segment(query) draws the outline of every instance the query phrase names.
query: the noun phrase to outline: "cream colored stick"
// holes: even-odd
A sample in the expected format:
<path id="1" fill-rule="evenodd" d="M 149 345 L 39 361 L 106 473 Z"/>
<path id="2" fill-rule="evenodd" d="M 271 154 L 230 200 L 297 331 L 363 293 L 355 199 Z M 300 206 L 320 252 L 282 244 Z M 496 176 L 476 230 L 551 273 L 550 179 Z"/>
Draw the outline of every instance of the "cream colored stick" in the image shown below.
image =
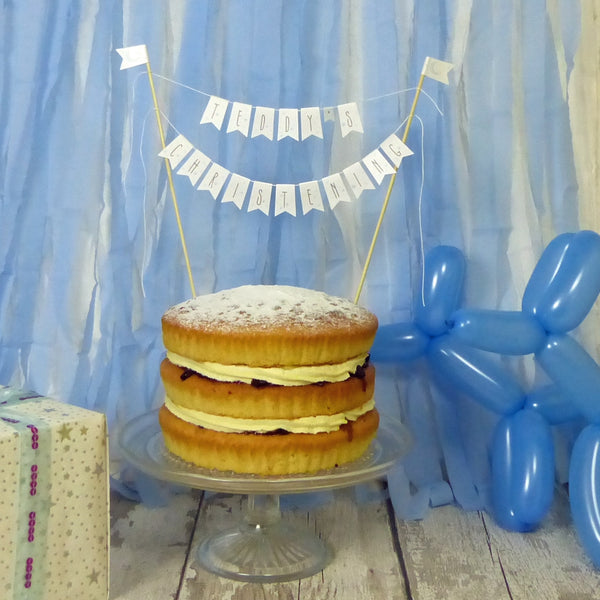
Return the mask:
<path id="1" fill-rule="evenodd" d="M 367 272 L 370 264 L 375 246 L 389 202 L 391 194 L 396 178 L 398 168 L 396 168 L 391 178 L 383 204 L 380 213 L 379 217 L 365 262 L 358 288 L 353 303 L 358 304 L 365 281 Z M 424 72 L 420 77 L 402 139 L 404 143 L 406 142 L 423 84 L 425 76 Z"/>
<path id="2" fill-rule="evenodd" d="M 168 158 L 164 158 L 170 191 L 175 212 L 177 224 L 181 241 L 191 289 L 192 296 L 196 297 L 196 292 L 189 257 L 176 196 L 171 166 Z M 151 91 L 154 104 L 160 139 L 163 150 L 166 145 L 164 132 L 163 130 L 159 107 L 149 59 L 146 64 Z"/>

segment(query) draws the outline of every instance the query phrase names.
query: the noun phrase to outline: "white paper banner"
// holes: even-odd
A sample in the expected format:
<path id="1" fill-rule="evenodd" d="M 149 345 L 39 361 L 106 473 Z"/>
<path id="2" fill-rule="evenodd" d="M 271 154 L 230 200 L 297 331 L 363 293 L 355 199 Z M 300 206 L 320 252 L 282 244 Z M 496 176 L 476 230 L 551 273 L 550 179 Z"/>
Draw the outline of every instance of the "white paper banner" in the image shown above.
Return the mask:
<path id="1" fill-rule="evenodd" d="M 342 178 L 341 174 L 337 173 L 324 178 L 322 181 L 325 192 L 331 208 L 333 209 L 339 202 L 351 202 L 351 198 Z"/>
<path id="2" fill-rule="evenodd" d="M 222 203 L 233 203 L 241 210 L 250 189 L 250 196 L 247 211 L 259 210 L 268 216 L 270 211 L 273 189 L 275 189 L 274 216 L 286 213 L 296 217 L 296 187 L 299 192 L 303 215 L 313 210 L 324 211 L 323 190 L 331 208 L 335 208 L 340 202 L 352 202 L 352 196 L 358 199 L 364 190 L 375 189 L 374 180 L 379 186 L 386 175 L 392 175 L 403 158 L 414 153 L 408 148 L 397 135 L 392 134 L 377 148 L 360 160 L 338 173 L 333 174 L 320 180 L 302 182 L 297 184 L 289 183 L 272 184 L 264 182 L 254 181 L 229 170 L 214 162 L 202 152 L 194 147 L 184 136 L 178 134 L 158 155 L 167 158 L 174 169 L 187 156 L 177 173 L 188 177 L 194 186 L 200 181 L 196 189 L 209 191 L 215 200 L 223 192 Z"/>
<path id="3" fill-rule="evenodd" d="M 375 149 L 363 159 L 363 163 L 378 185 L 380 186 L 385 176 L 393 174 L 395 171 L 394 167 L 390 164 L 383 154 L 379 149 Z"/>
<path id="4" fill-rule="evenodd" d="M 231 113 L 228 124 L 227 133 L 234 131 L 238 131 L 247 137 L 249 132 L 250 123 L 252 111 L 252 107 L 251 105 L 234 102 L 232 105 Z"/>
<path id="5" fill-rule="evenodd" d="M 302 141 L 312 136 L 323 139 L 323 133 L 320 110 L 318 107 L 309 107 L 307 108 L 301 108 L 300 112 L 301 128 L 301 135 Z"/>
<path id="6" fill-rule="evenodd" d="M 275 110 L 272 108 L 259 106 L 255 108 L 254 114 L 254 118 L 251 137 L 254 138 L 262 135 L 271 140 L 273 140 L 274 134 L 274 128 Z"/>
<path id="7" fill-rule="evenodd" d="M 311 181 L 298 184 L 301 202 L 303 213 L 305 215 L 312 210 L 317 210 L 324 211 L 323 202 L 318 181 Z"/>
<path id="8" fill-rule="evenodd" d="M 195 149 L 188 159 L 180 168 L 177 172 L 180 175 L 187 176 L 195 187 L 199 179 L 202 174 L 211 162 L 209 158 L 199 150 Z"/>
<path id="9" fill-rule="evenodd" d="M 238 174 L 233 173 L 225 190 L 222 200 L 223 203 L 230 202 L 234 203 L 241 210 L 248 189 L 251 182 L 251 180 Z"/>
<path id="10" fill-rule="evenodd" d="M 200 124 L 212 123 L 218 130 L 221 130 L 229 102 L 226 100 L 215 96 L 211 96 L 201 118 Z"/>
<path id="11" fill-rule="evenodd" d="M 275 187 L 275 216 L 276 216 L 285 212 L 291 214 L 292 216 L 296 216 L 296 201 L 295 192 L 296 186 L 293 184 L 277 184 Z"/>
<path id="12" fill-rule="evenodd" d="M 363 129 L 361 120 L 357 105 L 353 102 L 338 106 L 338 113 L 340 124 L 342 137 L 346 137 L 350 133 L 354 131 L 363 133 Z"/>
<path id="13" fill-rule="evenodd" d="M 252 185 L 248 209 L 248 212 L 259 210 L 266 215 L 269 214 L 271 198 L 272 184 L 254 181 Z"/>
<path id="14" fill-rule="evenodd" d="M 143 64 L 145 64 L 149 62 L 146 44 L 141 45 L 139 45 L 121 48 L 116 50 L 122 58 L 122 62 L 120 68 L 122 70 Z"/>
<path id="15" fill-rule="evenodd" d="M 216 200 L 229 174 L 229 171 L 216 163 L 212 163 L 205 176 L 204 176 L 197 189 L 209 191 L 215 200 Z"/>
<path id="16" fill-rule="evenodd" d="M 342 171 L 356 199 L 360 197 L 362 191 L 370 189 L 375 189 L 375 187 L 364 168 L 362 166 L 360 162 L 357 162 Z"/>
<path id="17" fill-rule="evenodd" d="M 403 158 L 413 154 L 412 150 L 397 136 L 393 133 L 381 144 L 381 148 L 396 168 L 398 168 Z"/>
<path id="18" fill-rule="evenodd" d="M 299 140 L 299 111 L 296 109 L 279 109 L 278 124 L 277 139 L 280 140 L 287 137 L 290 137 L 296 140 Z"/>
<path id="19" fill-rule="evenodd" d="M 159 152 L 159 156 L 168 159 L 172 169 L 174 169 L 189 152 L 193 149 L 193 145 L 182 135 L 180 134 L 162 150 Z"/>

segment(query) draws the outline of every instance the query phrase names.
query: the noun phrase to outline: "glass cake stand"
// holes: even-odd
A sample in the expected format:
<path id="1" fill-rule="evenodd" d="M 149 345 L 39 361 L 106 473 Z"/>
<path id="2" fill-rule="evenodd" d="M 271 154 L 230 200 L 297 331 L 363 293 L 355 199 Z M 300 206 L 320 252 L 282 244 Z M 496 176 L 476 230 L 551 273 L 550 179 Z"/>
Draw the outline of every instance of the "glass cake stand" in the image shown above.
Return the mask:
<path id="1" fill-rule="evenodd" d="M 382 415 L 378 433 L 365 455 L 351 463 L 309 475 L 275 476 L 253 476 L 201 468 L 180 459 L 166 449 L 158 422 L 158 411 L 152 411 L 129 421 L 120 432 L 119 443 L 127 460 L 142 471 L 161 480 L 209 491 L 248 495 L 243 518 L 233 528 L 218 532 L 201 543 L 197 550 L 197 557 L 203 568 L 218 575 L 236 580 L 254 582 L 282 582 L 309 576 L 321 571 L 329 562 L 333 555 L 327 544 L 314 533 L 287 523 L 280 517 L 279 494 L 303 493 L 345 487 L 368 481 L 383 475 L 411 448 L 411 437 L 406 427 L 396 419 Z"/>

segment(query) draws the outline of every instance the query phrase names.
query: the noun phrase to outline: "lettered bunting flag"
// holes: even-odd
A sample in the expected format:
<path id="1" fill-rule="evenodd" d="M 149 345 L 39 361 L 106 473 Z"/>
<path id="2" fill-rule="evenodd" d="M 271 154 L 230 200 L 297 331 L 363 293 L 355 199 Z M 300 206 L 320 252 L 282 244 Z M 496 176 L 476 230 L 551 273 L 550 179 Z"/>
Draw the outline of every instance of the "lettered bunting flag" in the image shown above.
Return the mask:
<path id="1" fill-rule="evenodd" d="M 338 113 L 340 124 L 342 137 L 346 137 L 350 133 L 354 131 L 362 133 L 363 129 L 361 120 L 357 105 L 353 102 L 338 106 Z"/>
<path id="2" fill-rule="evenodd" d="M 238 131 L 247 137 L 249 132 L 252 109 L 251 105 L 235 102 L 233 102 L 230 118 L 228 123 L 227 132 Z"/>
<path id="3" fill-rule="evenodd" d="M 363 163 L 366 167 L 379 186 L 381 184 L 385 176 L 393 174 L 395 171 L 394 167 L 389 163 L 379 149 L 375 149 L 363 159 Z"/>
<path id="4" fill-rule="evenodd" d="M 253 124 L 251 137 L 254 138 L 262 135 L 268 139 L 273 141 L 274 133 L 275 110 L 272 108 L 259 106 L 255 108 Z"/>
<path id="5" fill-rule="evenodd" d="M 295 185 L 291 184 L 277 184 L 275 187 L 275 216 L 286 212 L 296 217 L 296 210 Z"/>
<path id="6" fill-rule="evenodd" d="M 226 100 L 215 96 L 211 96 L 201 118 L 200 124 L 205 124 L 209 123 L 214 125 L 219 130 L 221 130 L 225 115 L 229 102 Z"/>
<path id="7" fill-rule="evenodd" d="M 254 181 L 251 188 L 248 212 L 259 210 L 266 215 L 269 215 L 271 198 L 272 184 L 262 182 Z"/>
<path id="8" fill-rule="evenodd" d="M 222 203 L 232 202 L 240 209 L 242 208 L 251 180 L 233 172 L 226 189 L 222 198 Z"/>
<path id="9" fill-rule="evenodd" d="M 216 163 L 212 163 L 197 189 L 209 191 L 215 200 L 216 200 L 229 174 L 229 171 Z"/>
<path id="10" fill-rule="evenodd" d="M 194 149 L 194 151 L 183 165 L 179 169 L 177 172 L 180 175 L 187 175 L 192 185 L 195 187 L 199 179 L 202 174 L 211 162 L 209 158 L 199 150 Z"/>
<path id="11" fill-rule="evenodd" d="M 180 134 L 159 153 L 159 156 L 168 159 L 172 169 L 176 168 L 183 158 L 193 149 L 193 145 L 182 135 Z"/>
<path id="12" fill-rule="evenodd" d="M 280 140 L 287 137 L 291 137 L 295 140 L 299 140 L 299 123 L 298 119 L 299 115 L 297 109 L 279 109 L 278 113 L 278 122 L 277 139 Z"/>
<path id="13" fill-rule="evenodd" d="M 332 209 L 340 202 L 350 202 L 351 198 L 340 173 L 336 173 L 322 179 L 322 183 L 324 187 L 327 198 Z"/>
<path id="14" fill-rule="evenodd" d="M 308 107 L 306 108 L 301 108 L 300 112 L 301 130 L 302 141 L 312 136 L 323 139 L 323 133 L 320 110 L 318 107 Z"/>
<path id="15" fill-rule="evenodd" d="M 305 215 L 312 210 L 324 211 L 323 202 L 318 181 L 311 181 L 307 182 L 299 183 L 299 188 L 301 203 L 304 216 Z"/>

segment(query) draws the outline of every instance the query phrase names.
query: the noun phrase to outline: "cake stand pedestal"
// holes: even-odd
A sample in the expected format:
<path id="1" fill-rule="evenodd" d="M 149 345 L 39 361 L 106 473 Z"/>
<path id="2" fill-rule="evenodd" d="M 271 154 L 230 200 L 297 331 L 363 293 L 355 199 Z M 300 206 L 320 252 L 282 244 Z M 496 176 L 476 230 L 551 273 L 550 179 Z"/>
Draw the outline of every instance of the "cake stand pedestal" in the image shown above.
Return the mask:
<path id="1" fill-rule="evenodd" d="M 382 415 L 377 436 L 366 453 L 357 461 L 311 475 L 277 476 L 267 477 L 204 469 L 179 459 L 166 449 L 158 422 L 157 410 L 134 418 L 124 426 L 119 435 L 119 443 L 127 460 L 133 465 L 146 473 L 159 479 L 203 490 L 248 495 L 243 516 L 234 527 L 217 533 L 201 542 L 197 549 L 197 559 L 203 568 L 218 575 L 232 579 L 251 582 L 282 582 L 309 576 L 321 571 L 333 557 L 333 552 L 317 535 L 305 528 L 295 527 L 282 519 L 279 504 L 279 494 L 303 493 L 356 485 L 384 475 L 396 461 L 407 453 L 411 445 L 411 438 L 405 426 L 395 419 Z"/>

